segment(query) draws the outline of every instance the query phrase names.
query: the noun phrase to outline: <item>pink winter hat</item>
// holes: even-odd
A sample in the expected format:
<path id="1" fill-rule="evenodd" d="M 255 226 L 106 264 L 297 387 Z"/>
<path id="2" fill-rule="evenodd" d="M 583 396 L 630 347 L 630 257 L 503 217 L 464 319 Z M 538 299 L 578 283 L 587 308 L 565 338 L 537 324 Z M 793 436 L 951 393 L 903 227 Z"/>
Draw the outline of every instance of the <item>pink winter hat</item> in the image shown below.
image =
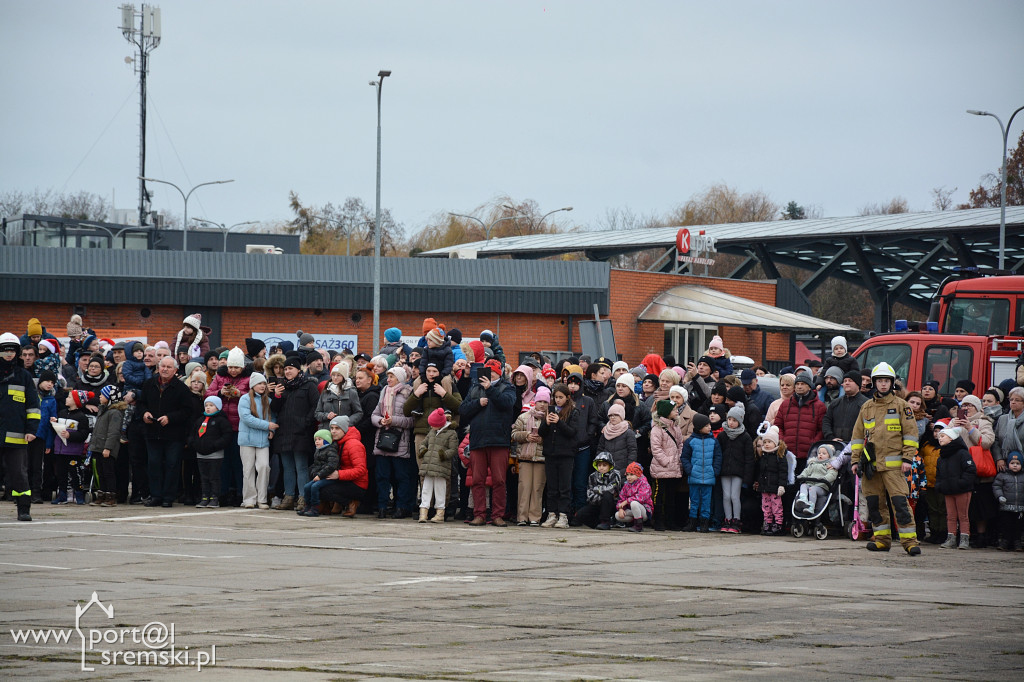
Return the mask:
<path id="1" fill-rule="evenodd" d="M 439 429 L 444 426 L 447 422 L 444 410 L 441 408 L 437 408 L 429 414 L 427 421 L 430 426 L 435 429 Z"/>
<path id="2" fill-rule="evenodd" d="M 712 339 L 709 344 L 709 348 L 716 348 L 724 351 L 724 346 L 723 341 L 721 337 L 716 334 Z"/>
<path id="3" fill-rule="evenodd" d="M 550 391 L 547 387 L 541 387 L 536 390 L 535 399 L 534 397 L 535 402 L 545 402 L 550 403 L 551 400 Z"/>

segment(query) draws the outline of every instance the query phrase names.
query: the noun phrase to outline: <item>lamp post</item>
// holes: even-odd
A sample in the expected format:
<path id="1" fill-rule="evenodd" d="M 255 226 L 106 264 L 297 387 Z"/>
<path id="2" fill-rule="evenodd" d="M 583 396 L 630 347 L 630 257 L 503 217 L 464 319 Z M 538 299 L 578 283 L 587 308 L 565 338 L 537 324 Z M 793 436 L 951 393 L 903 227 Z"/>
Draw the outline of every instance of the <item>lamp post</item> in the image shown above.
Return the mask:
<path id="1" fill-rule="evenodd" d="M 562 212 L 563 211 L 568 212 L 573 210 L 573 206 L 568 206 L 562 208 L 556 209 L 544 214 L 539 220 L 536 224 L 538 227 L 542 225 L 544 221 L 548 216 L 558 212 Z M 513 211 L 522 215 L 521 211 L 515 207 L 510 205 L 503 205 L 503 208 Z"/>
<path id="2" fill-rule="evenodd" d="M 489 241 L 490 232 L 493 227 L 498 224 L 505 221 L 518 219 L 518 216 L 507 216 L 494 221 L 488 225 L 478 218 L 469 215 L 450 212 L 448 215 L 460 217 L 472 220 L 480 224 L 485 233 L 485 241 Z"/>
<path id="3" fill-rule="evenodd" d="M 375 240 L 374 255 L 373 310 L 373 348 L 375 353 L 380 347 L 379 339 L 380 320 L 381 250 L 380 215 L 381 171 L 381 96 L 383 79 L 391 75 L 391 70 L 379 70 L 377 81 L 370 81 L 370 85 L 376 87 L 377 99 L 377 154 L 376 177 L 376 201 L 374 231 Z"/>
<path id="4" fill-rule="evenodd" d="M 257 224 L 259 221 L 245 221 L 234 224 L 229 227 L 224 224 L 219 223 L 203 218 L 198 217 L 192 219 L 198 222 L 214 226 L 223 232 L 223 252 L 227 253 L 227 236 L 234 228 L 245 225 Z"/>
<path id="5" fill-rule="evenodd" d="M 1016 109 L 1011 115 L 1005 127 L 999 117 L 989 112 L 977 110 L 966 110 L 969 114 L 981 116 L 992 116 L 1000 126 L 1003 142 L 1001 174 L 1000 219 L 999 242 L 999 253 L 998 266 L 1001 271 L 1004 267 L 1005 255 L 1005 219 L 1007 164 L 1007 147 L 1009 130 L 1014 118 L 1024 107 L 1023 106 Z"/>
<path id="6" fill-rule="evenodd" d="M 234 182 L 234 179 L 205 182 L 198 184 L 191 188 L 187 194 L 179 187 L 175 184 L 168 181 L 145 177 L 141 177 L 138 179 L 148 182 L 153 182 L 170 185 L 176 189 L 182 195 L 184 204 L 183 237 L 183 251 L 187 251 L 188 216 L 187 209 L 188 199 L 195 190 L 203 186 L 217 184 L 224 184 Z"/>

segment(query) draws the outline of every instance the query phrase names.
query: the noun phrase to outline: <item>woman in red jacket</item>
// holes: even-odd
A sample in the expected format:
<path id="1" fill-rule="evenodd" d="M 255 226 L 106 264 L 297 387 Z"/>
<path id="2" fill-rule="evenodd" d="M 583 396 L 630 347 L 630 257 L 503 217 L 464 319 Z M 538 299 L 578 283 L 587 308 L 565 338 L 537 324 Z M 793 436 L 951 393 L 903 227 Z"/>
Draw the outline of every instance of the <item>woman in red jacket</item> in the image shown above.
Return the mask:
<path id="1" fill-rule="evenodd" d="M 349 518 L 354 517 L 358 509 L 360 502 L 364 500 L 369 481 L 366 463 L 366 452 L 362 442 L 360 432 L 350 424 L 348 416 L 336 416 L 330 423 L 331 434 L 339 449 L 339 469 L 331 474 L 327 479 L 332 482 L 324 486 L 319 493 L 324 504 L 347 506 L 341 516 Z"/>

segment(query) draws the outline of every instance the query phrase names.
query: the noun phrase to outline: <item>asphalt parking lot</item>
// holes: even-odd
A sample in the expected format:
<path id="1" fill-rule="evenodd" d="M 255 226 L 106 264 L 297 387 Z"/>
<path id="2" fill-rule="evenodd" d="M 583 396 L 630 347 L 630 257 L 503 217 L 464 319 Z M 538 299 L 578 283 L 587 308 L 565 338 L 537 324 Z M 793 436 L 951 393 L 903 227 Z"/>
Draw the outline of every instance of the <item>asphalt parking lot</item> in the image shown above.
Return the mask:
<path id="1" fill-rule="evenodd" d="M 456 680 L 677 680 L 685 678 L 815 679 L 865 677 L 1021 680 L 1024 659 L 1024 553 L 926 549 L 915 559 L 898 550 L 879 556 L 848 540 L 618 531 L 472 528 L 457 522 L 440 525 L 356 517 L 301 518 L 292 513 L 233 509 L 215 510 L 36 506 L 33 523 L 15 523 L 12 504 L 0 506 L 0 619 L 0 666 L 6 679 L 58 680 L 76 676 L 130 679 L 213 676 L 219 679 Z M 137 634 L 156 623 L 174 629 L 175 665 L 138 667 L 124 661 L 154 643 Z M 112 616 L 90 605 L 67 642 L 16 641 L 11 631 L 71 630 L 94 593 Z M 199 672 L 179 656 L 213 652 L 217 660 Z M 87 637 L 86 665 L 96 671 L 80 671 Z"/>

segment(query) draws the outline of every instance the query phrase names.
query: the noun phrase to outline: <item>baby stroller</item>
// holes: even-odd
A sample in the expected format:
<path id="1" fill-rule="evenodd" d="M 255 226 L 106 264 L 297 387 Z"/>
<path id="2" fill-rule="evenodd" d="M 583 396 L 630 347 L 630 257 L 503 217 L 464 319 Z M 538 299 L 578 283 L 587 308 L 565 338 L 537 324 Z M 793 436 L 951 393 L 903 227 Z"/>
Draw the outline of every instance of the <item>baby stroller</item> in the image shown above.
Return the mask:
<path id="1" fill-rule="evenodd" d="M 812 532 L 817 539 L 824 540 L 828 538 L 830 533 L 841 535 L 847 533 L 847 524 L 852 522 L 852 501 L 843 488 L 850 488 L 849 481 L 854 478 L 850 469 L 849 446 L 839 444 L 833 441 L 824 440 L 815 443 L 811 446 L 808 458 L 816 458 L 818 449 L 821 445 L 826 444 L 836 447 L 837 453 L 831 460 L 834 468 L 839 472 L 835 480 L 830 484 L 826 495 L 817 497 L 816 503 L 813 509 L 809 508 L 799 496 L 793 501 L 791 512 L 793 520 L 790 529 L 792 537 L 799 538 Z M 824 479 L 807 478 L 797 481 L 804 483 L 828 483 Z"/>

